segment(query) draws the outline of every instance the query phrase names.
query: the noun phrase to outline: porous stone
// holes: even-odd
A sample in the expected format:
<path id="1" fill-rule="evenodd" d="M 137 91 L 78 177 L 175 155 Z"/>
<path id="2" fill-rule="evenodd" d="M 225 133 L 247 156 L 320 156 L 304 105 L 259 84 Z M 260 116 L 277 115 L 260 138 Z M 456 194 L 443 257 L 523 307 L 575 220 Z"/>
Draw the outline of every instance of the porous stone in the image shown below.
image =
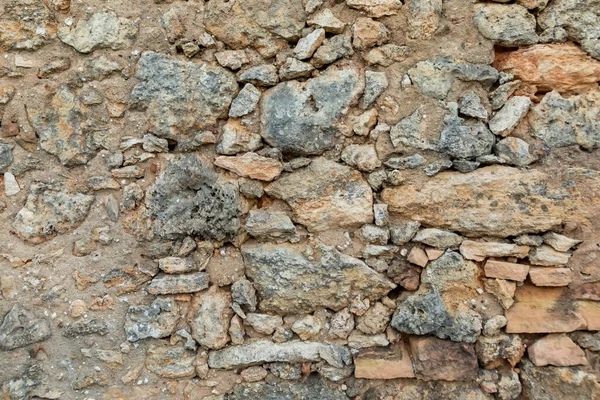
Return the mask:
<path id="1" fill-rule="evenodd" d="M 167 238 L 175 238 L 185 236 L 198 236 L 203 238 L 221 240 L 232 237 L 236 234 L 240 226 L 239 215 L 240 211 L 239 196 L 236 185 L 218 180 L 218 176 L 213 170 L 208 161 L 195 154 L 183 154 L 164 157 L 167 163 L 165 168 L 160 172 L 154 184 L 149 187 L 146 193 L 145 203 L 151 214 L 156 218 L 154 232 L 160 236 Z M 180 177 L 182 173 L 186 176 L 185 183 L 181 181 Z M 213 213 L 215 209 L 219 209 L 219 213 Z"/>
<path id="2" fill-rule="evenodd" d="M 250 243 L 242 245 L 242 250 L 246 263 L 246 273 L 253 281 L 259 296 L 261 310 L 289 313 L 311 312 L 324 307 L 338 311 L 349 305 L 351 300 L 357 296 L 377 300 L 396 286 L 382 275 L 371 269 L 360 260 L 340 253 L 332 248 L 321 247 L 320 260 L 310 261 L 300 253 L 301 248 L 290 245 L 256 244 Z"/>
<path id="3" fill-rule="evenodd" d="M 578 400 L 582 398 L 592 398 L 597 397 L 600 393 L 600 387 L 594 375 L 579 368 L 571 367 L 536 367 L 530 362 L 524 362 L 521 367 L 520 376 L 523 387 L 523 395 L 529 398 L 542 399 L 551 399 L 558 398 L 566 400 Z"/>
<path id="4" fill-rule="evenodd" d="M 348 400 L 350 399 L 340 388 L 317 377 L 310 376 L 305 382 L 279 382 L 275 385 L 263 382 L 255 384 L 245 385 L 239 385 L 235 387 L 233 393 L 225 396 L 225 400 L 251 400 L 260 398 L 272 400 L 293 400 L 298 398 L 330 400 Z"/>
<path id="5" fill-rule="evenodd" d="M 372 222 L 373 218 L 372 203 L 372 191 L 370 186 L 359 172 L 348 167 L 323 158 L 315 158 L 307 168 L 283 176 L 266 188 L 266 192 L 271 196 L 285 200 L 291 207 L 293 211 L 293 220 L 307 227 L 309 231 L 318 232 L 337 227 L 352 227 Z"/>
<path id="6" fill-rule="evenodd" d="M 125 18 L 119 17 L 113 12 L 107 13 L 98 13 L 94 14 L 87 20 L 80 20 L 74 28 L 64 27 L 58 29 L 58 36 L 62 42 L 74 48 L 81 53 L 90 53 L 97 49 L 108 48 L 115 50 L 120 50 L 132 45 L 139 30 L 139 21 Z"/>
<path id="7" fill-rule="evenodd" d="M 127 336 L 127 340 L 134 342 L 141 339 L 152 338 L 157 339 L 166 337 L 172 334 L 179 319 L 179 307 L 173 299 L 159 297 L 147 306 L 130 306 L 127 311 L 124 327 Z"/>
<path id="8" fill-rule="evenodd" d="M 384 332 L 388 324 L 393 311 L 393 310 L 387 307 L 380 302 L 376 302 L 373 306 L 368 309 L 365 313 L 357 318 L 356 328 L 365 334 L 370 335 L 380 334 Z"/>
<path id="9" fill-rule="evenodd" d="M 499 368 L 507 363 L 512 367 L 519 363 L 525 352 L 525 347 L 518 335 L 509 335 L 498 333 L 498 334 L 487 336 L 480 336 L 477 341 L 475 347 L 478 359 L 482 366 L 489 370 L 490 369 Z"/>
<path id="10" fill-rule="evenodd" d="M 482 156 L 490 154 L 495 141 L 495 135 L 480 121 L 466 121 L 458 116 L 458 105 L 455 103 L 449 103 L 449 112 L 444 118 L 444 126 L 440 135 L 440 139 L 437 145 L 437 150 L 442 152 L 453 158 L 470 158 Z"/>
<path id="11" fill-rule="evenodd" d="M 332 66 L 318 76 L 303 83 L 295 81 L 283 82 L 264 93 L 261 99 L 261 135 L 266 142 L 286 153 L 301 155 L 310 155 L 319 154 L 333 146 L 340 131 L 340 117 L 346 113 L 349 106 L 355 103 L 364 88 L 364 79 L 361 69 L 355 64 L 349 63 Z M 315 112 L 311 105 L 313 100 L 319 109 Z"/>
<path id="12" fill-rule="evenodd" d="M 7 50 L 36 50 L 45 44 L 56 36 L 57 26 L 56 18 L 54 14 L 42 0 L 12 0 L 4 3 L 3 7 L 3 11 L 0 17 L 0 44 Z"/>
<path id="13" fill-rule="evenodd" d="M 49 322 L 45 319 L 38 316 L 23 306 L 16 304 L 5 315 L 3 319 L 2 325 L 0 325 L 0 350 L 7 351 L 23 347 L 39 342 L 47 340 L 52 334 Z"/>

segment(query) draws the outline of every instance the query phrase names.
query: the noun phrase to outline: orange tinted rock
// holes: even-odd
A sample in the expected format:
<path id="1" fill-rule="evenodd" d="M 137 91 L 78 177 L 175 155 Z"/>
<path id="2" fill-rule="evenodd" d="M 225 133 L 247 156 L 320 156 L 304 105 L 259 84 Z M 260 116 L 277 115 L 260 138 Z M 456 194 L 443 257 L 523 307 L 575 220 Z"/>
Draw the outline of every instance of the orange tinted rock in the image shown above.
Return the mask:
<path id="1" fill-rule="evenodd" d="M 527 277 L 529 270 L 529 265 L 506 262 L 492 260 L 488 260 L 485 265 L 484 269 L 486 277 L 491 278 L 505 279 L 514 281 L 523 282 Z"/>
<path id="2" fill-rule="evenodd" d="M 515 303 L 506 313 L 507 322 L 506 333 L 549 333 L 570 332 L 583 329 L 594 330 L 600 329 L 600 302 L 578 300 L 571 298 L 565 288 L 540 288 L 530 285 L 525 285 L 517 289 L 515 297 Z"/>
<path id="3" fill-rule="evenodd" d="M 460 247 L 460 251 L 463 256 L 468 259 L 478 261 L 482 261 L 487 257 L 512 257 L 523 258 L 527 256 L 529 251 L 529 246 L 521 246 L 509 243 L 485 242 L 480 242 L 468 240 L 464 240 Z"/>
<path id="4" fill-rule="evenodd" d="M 570 284 L 572 280 L 572 273 L 571 269 L 567 268 L 536 267 L 532 267 L 529 271 L 530 278 L 533 284 L 537 286 L 550 286 L 554 287 L 561 286 L 566 286 Z"/>
<path id="5" fill-rule="evenodd" d="M 425 267 L 428 263 L 429 259 L 427 255 L 424 250 L 418 247 L 413 247 L 407 257 L 408 261 L 412 263 L 421 267 Z"/>
<path id="6" fill-rule="evenodd" d="M 500 71 L 514 74 L 516 78 L 527 84 L 535 86 L 537 90 L 545 92 L 555 90 L 562 92 L 580 92 L 590 88 L 596 88 L 600 77 L 600 62 L 590 57 L 577 46 L 571 43 L 560 44 L 536 45 L 510 52 L 497 53 L 493 66 Z"/>
<path id="7" fill-rule="evenodd" d="M 250 152 L 240 156 L 230 157 L 224 156 L 220 156 L 215 159 L 215 165 L 233 172 L 241 176 L 264 181 L 271 181 L 280 175 L 283 169 L 282 163 L 274 159 L 261 156 L 255 153 Z"/>
<path id="8" fill-rule="evenodd" d="M 583 350 L 568 337 L 564 334 L 550 334 L 532 344 L 528 349 L 528 355 L 531 361 L 537 366 L 545 366 L 547 365 L 562 366 L 587 365 L 587 361 Z"/>
<path id="9" fill-rule="evenodd" d="M 411 360 L 407 350 L 403 344 L 398 344 L 400 345 L 388 348 L 375 348 L 361 349 L 357 357 L 354 362 L 355 366 L 355 377 L 367 379 L 384 379 L 411 378 L 415 377 Z"/>
<path id="10" fill-rule="evenodd" d="M 516 287 L 516 283 L 514 282 L 502 279 L 486 279 L 484 283 L 485 291 L 493 295 L 498 301 L 504 309 L 509 309 L 513 305 L 514 301 L 513 297 L 515 293 Z"/>
<path id="11" fill-rule="evenodd" d="M 449 340 L 444 340 L 433 337 L 410 336 L 410 346 L 414 361 L 415 373 L 420 379 L 427 380 L 466 381 L 474 380 L 477 376 L 478 370 L 478 363 L 473 344 L 453 342 Z"/>

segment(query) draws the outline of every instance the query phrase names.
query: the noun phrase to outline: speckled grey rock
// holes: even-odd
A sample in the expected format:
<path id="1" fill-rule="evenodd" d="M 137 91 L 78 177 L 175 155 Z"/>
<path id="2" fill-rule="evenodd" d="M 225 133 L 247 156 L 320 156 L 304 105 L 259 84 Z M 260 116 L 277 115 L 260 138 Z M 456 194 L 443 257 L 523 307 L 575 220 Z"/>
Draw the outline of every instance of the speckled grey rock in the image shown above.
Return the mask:
<path id="1" fill-rule="evenodd" d="M 260 98 L 261 93 L 260 90 L 250 83 L 248 83 L 242 88 L 236 97 L 232 102 L 229 112 L 229 116 L 234 118 L 243 116 L 248 114 L 255 110 L 256 107 Z"/>
<path id="2" fill-rule="evenodd" d="M 442 230 L 435 228 L 427 228 L 419 231 L 412 239 L 413 241 L 423 243 L 433 247 L 444 249 L 447 248 L 454 248 L 460 245 L 463 239 L 461 236 L 449 231 Z"/>
<path id="3" fill-rule="evenodd" d="M 365 71 L 365 87 L 364 94 L 361 100 L 360 106 L 363 110 L 369 108 L 386 89 L 388 86 L 388 82 L 386 74 L 384 71 L 380 72 L 374 71 Z"/>
<path id="4" fill-rule="evenodd" d="M 208 288 L 209 284 L 209 278 L 207 273 L 201 272 L 194 272 L 196 273 L 180 274 L 160 274 L 153 278 L 147 289 L 149 294 L 156 295 L 178 294 L 198 292 Z"/>
<path id="5" fill-rule="evenodd" d="M 249 280 L 245 279 L 240 279 L 232 284 L 232 297 L 233 301 L 239 305 L 244 306 L 250 311 L 252 312 L 256 311 L 257 303 L 256 292 L 253 285 Z"/>
<path id="6" fill-rule="evenodd" d="M 269 64 L 264 64 L 262 65 L 254 66 L 242 71 L 238 74 L 238 78 L 240 82 L 247 83 L 251 83 L 258 86 L 272 86 L 276 85 L 279 80 L 277 72 L 277 68 L 273 65 Z"/>
<path id="7" fill-rule="evenodd" d="M 449 112 L 444 118 L 444 126 L 440 136 L 440 140 L 438 144 L 438 150 L 443 152 L 454 158 L 472 158 L 491 153 L 495 140 L 494 134 L 481 122 L 466 121 L 458 116 L 458 105 L 455 103 L 449 103 Z"/>
<path id="8" fill-rule="evenodd" d="M 479 119 L 483 121 L 487 121 L 489 115 L 487 111 L 481 103 L 481 100 L 479 96 L 473 92 L 470 92 L 461 97 L 459 104 L 459 110 L 460 114 L 471 117 Z"/>
<path id="9" fill-rule="evenodd" d="M 306 381 L 289 383 L 287 382 L 277 382 L 271 383 L 261 382 L 257 384 L 246 384 L 235 387 L 233 393 L 226 395 L 224 400 L 253 400 L 257 399 L 272 400 L 287 400 L 308 399 L 331 400 L 347 400 L 351 399 L 338 387 L 315 376 L 310 376 Z"/>
<path id="10" fill-rule="evenodd" d="M 495 144 L 494 151 L 496 155 L 508 164 L 522 167 L 530 164 L 536 161 L 536 157 L 530 153 L 530 148 L 529 144 L 520 138 L 512 137 L 508 137 Z"/>
<path id="11" fill-rule="evenodd" d="M 50 323 L 46 320 L 37 316 L 32 312 L 21 305 L 15 304 L 4 317 L 0 330 L 0 350 L 7 351 L 26 346 L 48 339 L 52 334 Z"/>
<path id="12" fill-rule="evenodd" d="M 315 67 L 319 68 L 332 63 L 337 60 L 344 57 L 348 57 L 354 54 L 351 37 L 343 34 L 340 34 L 324 40 L 323 44 L 319 47 L 313 56 L 312 62 Z"/>
<path id="13" fill-rule="evenodd" d="M 476 5 L 475 11 L 474 22 L 482 35 L 486 38 L 501 46 L 518 46 L 529 45 L 537 43 L 538 39 L 536 32 L 536 20 L 533 14 L 530 14 L 527 9 L 517 4 L 506 4 L 486 3 Z"/>
<path id="14" fill-rule="evenodd" d="M 132 342 L 137 341 L 141 339 L 152 338 L 156 339 L 168 336 L 172 334 L 179 319 L 179 307 L 174 299 L 158 297 L 149 306 L 130 306 L 127 311 L 124 327 L 128 340 Z"/>
<path id="15" fill-rule="evenodd" d="M 7 171 L 9 166 L 12 164 L 13 160 L 12 146 L 9 145 L 4 143 L 0 143 L 0 174 L 1 174 Z"/>
<path id="16" fill-rule="evenodd" d="M 349 106 L 357 101 L 358 97 L 364 89 L 364 78 L 361 70 L 357 65 L 350 63 L 330 67 L 318 76 L 303 83 L 292 81 L 281 83 L 263 94 L 261 101 L 261 135 L 272 146 L 279 148 L 282 152 L 301 155 L 310 155 L 319 154 L 334 145 L 340 130 L 339 123 L 341 118 L 347 111 Z M 310 105 L 313 100 L 316 107 Z"/>
<path id="17" fill-rule="evenodd" d="M 239 216 L 240 212 L 239 194 L 236 185 L 218 181 L 218 176 L 208 162 L 196 154 L 166 155 L 167 166 L 159 175 L 155 183 L 147 189 L 145 202 L 150 212 L 156 219 L 155 233 L 165 238 L 174 238 L 186 236 L 197 236 L 207 239 L 223 240 L 235 236 L 240 226 Z"/>

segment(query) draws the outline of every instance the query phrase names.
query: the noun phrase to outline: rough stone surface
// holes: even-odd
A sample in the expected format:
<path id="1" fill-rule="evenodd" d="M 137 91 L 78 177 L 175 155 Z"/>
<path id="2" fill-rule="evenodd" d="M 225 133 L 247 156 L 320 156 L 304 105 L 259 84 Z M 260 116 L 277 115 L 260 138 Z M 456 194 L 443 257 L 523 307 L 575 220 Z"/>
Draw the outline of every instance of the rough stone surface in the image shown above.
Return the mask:
<path id="1" fill-rule="evenodd" d="M 354 361 L 356 378 L 371 379 L 386 379 L 409 378 L 415 377 L 412 362 L 408 352 L 404 345 L 400 345 L 389 348 L 378 348 L 366 349 L 359 351 L 358 355 Z"/>
<path id="2" fill-rule="evenodd" d="M 58 36 L 62 42 L 73 47 L 78 51 L 84 53 L 90 53 L 97 49 L 106 48 L 110 48 L 113 50 L 120 50 L 132 45 L 139 28 L 138 29 L 139 22 L 118 16 L 114 13 L 96 13 L 87 20 L 80 20 L 72 30 L 66 27 L 58 29 Z"/>
<path id="3" fill-rule="evenodd" d="M 233 315 L 231 294 L 213 285 L 205 292 L 199 293 L 195 295 L 192 301 L 191 308 L 188 320 L 192 329 L 192 337 L 202 346 L 212 349 L 219 349 L 225 346 L 229 342 L 230 338 L 228 332 L 230 320 Z"/>
<path id="4" fill-rule="evenodd" d="M 328 160 L 324 158 L 316 158 L 307 168 L 293 174 L 285 175 L 266 188 L 267 194 L 285 200 L 292 208 L 294 221 L 306 226 L 310 231 L 321 231 L 339 226 L 346 227 L 356 226 L 371 222 L 373 218 L 372 203 L 372 191 L 370 186 L 359 173 L 345 166 Z"/>
<path id="5" fill-rule="evenodd" d="M 158 298 L 147 306 L 130 306 L 127 312 L 125 324 L 125 330 L 128 340 L 133 342 L 141 339 L 152 338 L 156 339 L 168 336 L 173 332 L 179 318 L 179 308 L 177 304 L 174 300 L 165 298 Z"/>
<path id="6" fill-rule="evenodd" d="M 588 363 L 585 357 L 583 350 L 572 341 L 569 337 L 564 334 L 551 334 L 540 339 L 528 347 L 528 355 L 533 364 L 538 367 L 548 365 L 552 365 L 562 367 L 581 365 L 587 365 Z"/>
<path id="7" fill-rule="evenodd" d="M 430 337 L 410 337 L 410 346 L 414 359 L 415 375 L 421 379 L 428 380 L 466 381 L 474 379 L 477 373 L 477 358 L 473 345 L 457 343 L 452 342 Z"/>
<path id="8" fill-rule="evenodd" d="M 512 4 L 508 5 L 492 3 L 478 4 L 475 11 L 474 22 L 482 35 L 486 38 L 502 46 L 519 46 L 535 44 L 538 40 L 536 32 L 536 20 L 534 16 L 527 11 L 527 9 L 517 4 Z"/>
<path id="9" fill-rule="evenodd" d="M 260 307 L 264 310 L 286 312 L 313 311 L 321 307 L 326 307 L 335 310 L 340 310 L 349 304 L 354 297 L 359 296 L 375 300 L 382 297 L 395 287 L 394 284 L 359 260 L 350 256 L 342 254 L 331 248 L 323 248 L 319 262 L 312 262 L 300 253 L 300 249 L 294 246 L 284 245 L 275 246 L 268 244 L 246 244 L 241 248 L 247 265 L 246 272 L 253 280 L 260 298 Z"/>
<path id="10" fill-rule="evenodd" d="M 45 319 L 37 316 L 32 312 L 22 306 L 14 305 L 4 317 L 0 330 L 0 350 L 6 351 L 27 346 L 48 339 L 52 333 L 49 322 Z"/>
<path id="11" fill-rule="evenodd" d="M 543 368 L 537 367 L 529 362 L 525 362 L 521 370 L 520 377 L 523 383 L 523 395 L 530 398 L 541 399 L 548 399 L 559 398 L 567 400 L 577 400 L 583 398 L 593 398 L 598 396 L 600 392 L 600 386 L 593 375 L 580 369 L 571 367 L 549 367 Z"/>

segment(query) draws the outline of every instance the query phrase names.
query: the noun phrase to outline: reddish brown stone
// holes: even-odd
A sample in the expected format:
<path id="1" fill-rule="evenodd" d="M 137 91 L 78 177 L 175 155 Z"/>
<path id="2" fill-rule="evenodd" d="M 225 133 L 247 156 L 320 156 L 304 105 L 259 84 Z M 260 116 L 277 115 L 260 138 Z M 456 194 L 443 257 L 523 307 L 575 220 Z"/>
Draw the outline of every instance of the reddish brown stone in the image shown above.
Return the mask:
<path id="1" fill-rule="evenodd" d="M 527 277 L 529 270 L 529 265 L 506 262 L 492 260 L 488 260 L 485 265 L 484 269 L 486 277 L 490 278 L 494 278 L 510 280 L 514 281 L 523 282 Z"/>
<path id="2" fill-rule="evenodd" d="M 539 286 L 553 287 L 566 286 L 572 281 L 572 271 L 568 268 L 537 267 L 532 267 L 529 272 L 530 279 L 534 285 Z"/>
<path id="3" fill-rule="evenodd" d="M 414 361 L 415 374 L 419 378 L 425 380 L 468 381 L 474 380 L 477 376 L 478 372 L 478 363 L 474 347 L 472 344 L 454 342 L 447 340 L 443 340 L 433 337 L 420 337 L 412 336 L 410 339 L 410 346 Z"/>
<path id="4" fill-rule="evenodd" d="M 561 366 L 587 365 L 587 361 L 583 350 L 568 337 L 564 334 L 550 334 L 532 344 L 528 349 L 528 355 L 531 361 L 537 366 L 544 366 L 548 365 Z"/>

